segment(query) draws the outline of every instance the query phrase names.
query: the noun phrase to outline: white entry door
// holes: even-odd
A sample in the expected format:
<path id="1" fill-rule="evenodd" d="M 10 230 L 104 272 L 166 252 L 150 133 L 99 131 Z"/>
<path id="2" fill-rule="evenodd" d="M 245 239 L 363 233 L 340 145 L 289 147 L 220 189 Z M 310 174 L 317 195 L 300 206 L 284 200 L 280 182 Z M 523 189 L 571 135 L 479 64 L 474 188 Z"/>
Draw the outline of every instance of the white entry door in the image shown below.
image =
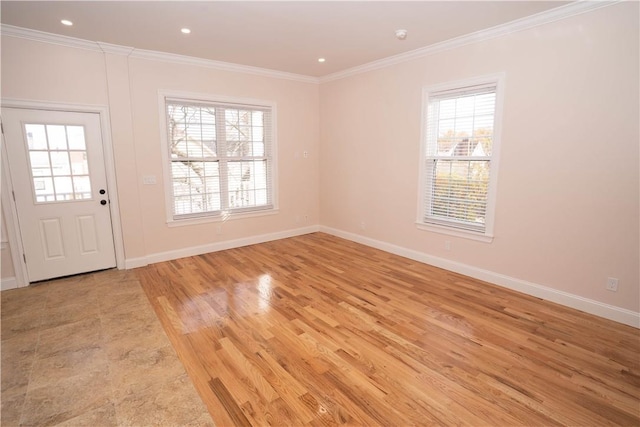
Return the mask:
<path id="1" fill-rule="evenodd" d="M 2 108 L 4 136 L 28 275 L 29 282 L 115 267 L 116 263 L 99 114 L 37 110 Z"/>

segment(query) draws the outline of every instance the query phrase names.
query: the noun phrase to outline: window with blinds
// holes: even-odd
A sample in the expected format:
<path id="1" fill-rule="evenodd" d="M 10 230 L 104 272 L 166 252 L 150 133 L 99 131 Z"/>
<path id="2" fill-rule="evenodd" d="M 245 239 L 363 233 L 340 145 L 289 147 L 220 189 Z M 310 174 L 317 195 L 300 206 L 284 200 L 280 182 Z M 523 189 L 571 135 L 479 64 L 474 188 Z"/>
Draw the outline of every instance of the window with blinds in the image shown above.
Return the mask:
<path id="1" fill-rule="evenodd" d="M 481 234 L 490 234 L 492 226 L 493 203 L 492 188 L 495 184 L 497 161 L 495 154 L 497 145 L 496 124 L 499 80 L 494 79 L 480 83 L 458 85 L 425 90 L 425 104 L 423 148 L 421 216 L 417 222 Z"/>
<path id="2" fill-rule="evenodd" d="M 166 108 L 167 138 L 173 219 L 180 219 L 273 209 L 272 107 L 229 103 L 205 102 L 166 98 L 165 103 Z"/>

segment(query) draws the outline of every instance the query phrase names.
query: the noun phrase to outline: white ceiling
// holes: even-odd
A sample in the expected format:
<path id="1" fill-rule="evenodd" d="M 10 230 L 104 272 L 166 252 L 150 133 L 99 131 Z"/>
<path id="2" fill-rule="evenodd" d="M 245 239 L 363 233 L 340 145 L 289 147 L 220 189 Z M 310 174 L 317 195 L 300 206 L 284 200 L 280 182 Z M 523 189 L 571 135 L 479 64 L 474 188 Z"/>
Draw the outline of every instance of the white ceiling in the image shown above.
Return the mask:
<path id="1" fill-rule="evenodd" d="M 569 3 L 556 1 L 175 1 L 8 1 L 0 2 L 2 23 L 82 39 L 257 67 L 309 76 L 320 77 L 530 16 Z M 396 29 L 408 29 L 408 37 L 403 42 L 395 38 Z M 62 18 L 75 22 L 68 28 L 59 23 Z M 193 32 L 186 36 L 179 31 L 185 26 Z M 325 63 L 318 63 L 319 56 L 327 59 Z"/>

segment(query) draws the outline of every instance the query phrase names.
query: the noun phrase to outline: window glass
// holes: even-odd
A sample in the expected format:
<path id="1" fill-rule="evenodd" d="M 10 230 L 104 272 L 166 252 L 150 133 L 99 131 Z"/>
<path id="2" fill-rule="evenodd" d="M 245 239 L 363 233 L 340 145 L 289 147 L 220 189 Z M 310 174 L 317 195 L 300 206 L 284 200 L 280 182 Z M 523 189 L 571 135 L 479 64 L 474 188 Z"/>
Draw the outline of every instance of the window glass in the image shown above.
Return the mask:
<path id="1" fill-rule="evenodd" d="M 424 160 L 422 167 L 423 190 L 420 195 L 421 213 L 417 223 L 486 234 L 488 218 L 492 211 L 491 188 L 495 176 L 491 170 L 497 166 L 494 158 L 495 134 L 498 86 L 498 81 L 488 82 L 476 85 L 462 84 L 458 87 L 441 87 L 436 90 L 425 90 L 426 113 L 425 117 Z"/>
<path id="2" fill-rule="evenodd" d="M 197 216 L 219 215 L 226 212 L 269 209 L 273 207 L 270 170 L 271 161 L 271 137 L 264 129 L 271 116 L 271 107 L 253 107 L 229 104 L 191 102 L 187 100 L 166 100 L 170 170 L 172 183 L 173 219 L 187 218 Z"/>
<path id="3" fill-rule="evenodd" d="M 34 192 L 34 199 L 36 203 L 62 202 L 92 198 L 84 130 L 84 126 L 33 124 L 25 124 L 24 128 Z"/>

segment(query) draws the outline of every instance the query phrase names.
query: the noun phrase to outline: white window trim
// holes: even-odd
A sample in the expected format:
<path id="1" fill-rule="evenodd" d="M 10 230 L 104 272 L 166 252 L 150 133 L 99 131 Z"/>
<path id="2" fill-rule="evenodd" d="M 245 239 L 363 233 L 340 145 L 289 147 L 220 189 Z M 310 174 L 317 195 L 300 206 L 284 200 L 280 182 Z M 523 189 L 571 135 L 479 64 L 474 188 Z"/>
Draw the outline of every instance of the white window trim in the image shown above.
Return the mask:
<path id="1" fill-rule="evenodd" d="M 493 241 L 494 233 L 495 212 L 498 178 L 503 111 L 505 72 L 493 74 L 423 87 L 422 95 L 421 126 L 419 167 L 420 173 L 416 227 L 421 230 L 459 237 L 489 243 Z M 424 222 L 424 216 L 426 181 L 426 172 L 425 160 L 427 152 L 426 138 L 427 134 L 427 111 L 430 93 L 463 88 L 469 86 L 477 86 L 485 84 L 496 84 L 496 105 L 494 121 L 494 132 L 493 136 L 491 164 L 484 231 L 475 231 L 442 224 L 428 223 Z"/>
<path id="2" fill-rule="evenodd" d="M 278 198 L 278 167 L 277 144 L 277 111 L 275 102 L 251 98 L 233 97 L 202 93 L 166 90 L 158 90 L 159 117 L 161 149 L 165 203 L 166 223 L 171 227 L 208 223 L 223 222 L 234 219 L 257 217 L 277 214 L 279 209 Z M 270 108 L 272 120 L 271 164 L 272 202 L 272 207 L 268 208 L 227 214 L 223 213 L 216 215 L 205 215 L 200 217 L 174 218 L 173 211 L 173 194 L 171 172 L 170 168 L 169 147 L 167 129 L 166 105 L 167 99 L 182 99 L 189 101 L 251 105 Z"/>
<path id="3" fill-rule="evenodd" d="M 226 214 L 210 215 L 199 217 L 175 219 L 167 223 L 169 227 L 176 227 L 209 223 L 223 223 L 231 220 L 248 219 L 246 218 L 261 217 L 271 215 L 275 215 L 279 213 L 278 208 L 272 208 L 268 209 L 265 209 L 248 212 L 236 212 L 232 214 L 224 215 Z"/>

